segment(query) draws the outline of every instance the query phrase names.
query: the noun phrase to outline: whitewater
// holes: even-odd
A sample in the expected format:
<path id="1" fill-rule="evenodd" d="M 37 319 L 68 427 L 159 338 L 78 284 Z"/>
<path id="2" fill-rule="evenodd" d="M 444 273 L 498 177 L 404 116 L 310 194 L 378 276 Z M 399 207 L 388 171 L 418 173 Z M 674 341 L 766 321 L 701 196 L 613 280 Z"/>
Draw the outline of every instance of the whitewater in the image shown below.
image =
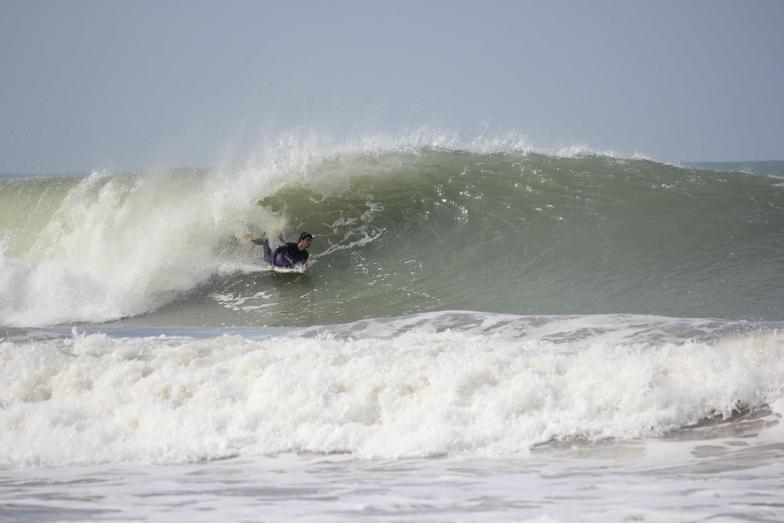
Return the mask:
<path id="1" fill-rule="evenodd" d="M 613 521 L 778 520 L 784 470 L 784 300 L 784 165 L 777 162 L 679 165 L 586 150 L 535 150 L 516 139 L 462 141 L 418 135 L 404 138 L 372 137 L 344 144 L 282 139 L 240 167 L 167 169 L 135 173 L 96 172 L 71 176 L 3 176 L 0 186 L 0 521 L 216 520 L 366 521 Z M 258 248 L 245 239 L 251 234 L 294 238 L 304 229 L 314 234 L 310 274 L 284 275 L 264 272 Z"/>

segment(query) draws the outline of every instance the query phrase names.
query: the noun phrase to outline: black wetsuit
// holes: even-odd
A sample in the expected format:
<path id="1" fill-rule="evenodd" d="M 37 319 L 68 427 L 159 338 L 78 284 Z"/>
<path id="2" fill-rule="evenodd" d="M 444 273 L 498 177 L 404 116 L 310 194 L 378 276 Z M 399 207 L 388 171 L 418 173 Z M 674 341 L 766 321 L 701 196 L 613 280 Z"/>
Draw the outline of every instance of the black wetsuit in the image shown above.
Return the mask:
<path id="1" fill-rule="evenodd" d="M 298 264 L 305 264 L 309 256 L 308 250 L 300 251 L 297 243 L 286 243 L 278 247 L 273 253 L 269 247 L 269 243 L 267 239 L 252 239 L 253 243 L 261 245 L 263 250 L 263 258 L 266 262 L 279 267 L 285 267 L 290 268 Z"/>
<path id="2" fill-rule="evenodd" d="M 293 267 L 294 265 L 303 264 L 307 262 L 309 255 L 307 250 L 299 251 L 297 243 L 287 243 L 276 248 L 273 258 L 275 266 L 286 267 Z"/>

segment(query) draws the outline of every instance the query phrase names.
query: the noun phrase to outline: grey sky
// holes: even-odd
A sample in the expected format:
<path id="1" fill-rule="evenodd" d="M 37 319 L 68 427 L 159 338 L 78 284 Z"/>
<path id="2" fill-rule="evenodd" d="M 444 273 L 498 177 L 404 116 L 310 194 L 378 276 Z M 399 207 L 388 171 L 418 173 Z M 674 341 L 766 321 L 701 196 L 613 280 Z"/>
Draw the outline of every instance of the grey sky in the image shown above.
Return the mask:
<path id="1" fill-rule="evenodd" d="M 494 136 L 516 131 L 545 148 L 575 144 L 624 153 L 640 152 L 665 161 L 708 160 L 755 160 L 784 158 L 784 1 L 626 1 L 324 2 L 58 1 L 0 0 L 0 172 L 82 172 L 93 168 L 136 169 L 167 165 L 208 166 L 231 149 L 236 161 L 251 152 L 259 139 L 288 131 L 354 137 L 369 133 L 398 133 L 428 127 L 472 136 Z"/>

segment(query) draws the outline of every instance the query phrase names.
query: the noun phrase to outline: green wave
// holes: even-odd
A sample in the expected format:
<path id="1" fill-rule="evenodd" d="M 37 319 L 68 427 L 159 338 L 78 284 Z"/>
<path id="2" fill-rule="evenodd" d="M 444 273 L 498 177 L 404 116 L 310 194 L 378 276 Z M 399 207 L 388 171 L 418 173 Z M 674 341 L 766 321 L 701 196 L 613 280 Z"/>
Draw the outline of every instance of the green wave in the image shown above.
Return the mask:
<path id="1" fill-rule="evenodd" d="M 636 313 L 691 317 L 782 319 L 781 305 L 784 293 L 784 190 L 779 179 L 685 168 L 644 160 L 627 160 L 601 156 L 561 158 L 530 154 L 485 154 L 432 150 L 350 158 L 314 170 L 308 182 L 296 182 L 258 202 L 262 207 L 285 216 L 292 228 L 314 231 L 319 285 L 326 287 L 325 302 L 310 303 L 331 318 L 330 306 L 349 317 L 391 315 L 437 309 L 464 309 L 523 314 L 604 313 Z"/>
<path id="2" fill-rule="evenodd" d="M 622 159 L 597 155 L 562 157 L 511 151 L 490 153 L 424 148 L 337 153 L 311 161 L 238 171 L 198 169 L 131 175 L 93 175 L 85 178 L 0 179 L 0 287 L 5 297 L 0 304 L 0 324 L 48 324 L 71 320 L 104 321 L 132 315 L 141 323 L 185 325 L 316 325 L 440 310 L 465 310 L 521 314 L 636 314 L 784 321 L 784 184 L 777 178 L 669 165 L 642 159 Z M 269 235 L 283 222 L 290 238 L 303 229 L 314 234 L 311 274 L 285 277 L 246 269 L 259 261 L 258 249 L 242 239 L 244 232 L 264 231 Z"/>

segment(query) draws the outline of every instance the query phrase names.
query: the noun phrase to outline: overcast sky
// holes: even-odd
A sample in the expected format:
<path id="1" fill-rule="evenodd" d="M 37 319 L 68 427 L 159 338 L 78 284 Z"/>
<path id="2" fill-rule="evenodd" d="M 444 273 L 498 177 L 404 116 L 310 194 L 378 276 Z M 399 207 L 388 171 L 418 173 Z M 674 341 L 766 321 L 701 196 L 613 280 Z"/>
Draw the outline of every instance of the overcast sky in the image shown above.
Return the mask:
<path id="1" fill-rule="evenodd" d="M 665 161 L 783 159 L 784 151 L 784 1 L 426 1 L 132 1 L 88 0 L 70 1 L 0 0 L 0 173 L 85 172 L 95 168 L 133 170 L 164 166 L 210 166 L 223 155 L 248 156 L 259 140 L 288 132 L 355 138 L 367 134 L 396 134 L 427 127 L 471 137 L 491 137 L 516 132 L 542 148 L 579 144 L 624 154 L 641 153 Z"/>

